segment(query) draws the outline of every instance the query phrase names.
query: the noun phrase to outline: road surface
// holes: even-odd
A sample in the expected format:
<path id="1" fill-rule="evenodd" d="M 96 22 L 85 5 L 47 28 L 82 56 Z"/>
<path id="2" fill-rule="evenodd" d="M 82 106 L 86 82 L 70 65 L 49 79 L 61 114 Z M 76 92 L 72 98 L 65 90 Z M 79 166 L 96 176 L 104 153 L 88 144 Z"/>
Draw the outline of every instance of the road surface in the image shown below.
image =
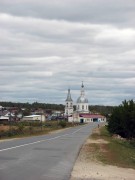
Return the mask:
<path id="1" fill-rule="evenodd" d="M 38 136 L 19 139 L 4 141 L 0 142 L 0 180 L 69 180 L 71 172 L 79 151 L 82 145 L 86 139 L 91 133 L 93 128 L 98 125 L 96 123 L 92 123 L 82 126 L 78 126 L 73 128 L 65 129 L 64 131 L 47 135 Z"/>

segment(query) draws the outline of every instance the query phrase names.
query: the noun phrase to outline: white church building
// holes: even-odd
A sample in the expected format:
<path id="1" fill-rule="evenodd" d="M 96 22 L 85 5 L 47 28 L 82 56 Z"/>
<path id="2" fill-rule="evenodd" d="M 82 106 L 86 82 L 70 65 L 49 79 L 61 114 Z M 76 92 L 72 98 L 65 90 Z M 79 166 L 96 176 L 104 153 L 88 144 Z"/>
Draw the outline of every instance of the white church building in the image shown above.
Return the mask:
<path id="1" fill-rule="evenodd" d="M 91 114 L 89 110 L 89 105 L 88 100 L 85 95 L 85 91 L 84 87 L 83 82 L 82 82 L 80 95 L 77 100 L 76 103 L 76 109 L 74 112 L 73 106 L 73 104 L 74 106 L 73 101 L 71 97 L 71 93 L 69 88 L 68 91 L 67 97 L 65 103 L 66 101 L 65 108 L 65 116 L 69 117 L 68 118 L 68 121 L 71 122 L 77 122 L 82 123 L 87 122 L 85 123 L 92 122 L 106 122 L 106 117 L 103 116 L 99 114 Z"/>

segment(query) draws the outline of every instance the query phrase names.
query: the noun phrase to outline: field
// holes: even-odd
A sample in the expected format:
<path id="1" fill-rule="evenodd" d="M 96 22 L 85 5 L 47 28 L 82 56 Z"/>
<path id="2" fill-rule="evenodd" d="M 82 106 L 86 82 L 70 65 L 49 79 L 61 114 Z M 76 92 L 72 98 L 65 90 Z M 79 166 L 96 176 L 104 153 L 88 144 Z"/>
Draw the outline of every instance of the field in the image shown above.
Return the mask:
<path id="1" fill-rule="evenodd" d="M 71 127 L 74 125 L 71 123 L 69 123 L 65 121 L 49 121 L 47 122 L 42 123 L 40 122 L 16 122 L 10 123 L 0 124 L 0 139 L 6 138 L 19 137 L 31 136 L 35 135 L 39 135 L 46 134 L 52 131 L 62 129 L 66 127 Z"/>

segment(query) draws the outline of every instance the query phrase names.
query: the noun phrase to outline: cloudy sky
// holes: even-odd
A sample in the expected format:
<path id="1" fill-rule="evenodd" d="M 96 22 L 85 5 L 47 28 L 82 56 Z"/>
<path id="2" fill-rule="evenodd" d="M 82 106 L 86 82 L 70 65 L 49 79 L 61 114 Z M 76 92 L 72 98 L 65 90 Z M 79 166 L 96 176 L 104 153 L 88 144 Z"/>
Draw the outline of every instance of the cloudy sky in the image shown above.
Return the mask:
<path id="1" fill-rule="evenodd" d="M 67 88 L 71 88 L 72 97 L 75 102 L 80 93 L 81 82 L 84 81 L 87 96 L 90 104 L 95 105 L 99 104 L 106 105 L 119 105 L 125 99 L 135 99 L 135 19 L 135 0 L 49 0 L 0 0 L 0 101 L 28 102 L 59 103 L 64 104 L 67 93 Z"/>

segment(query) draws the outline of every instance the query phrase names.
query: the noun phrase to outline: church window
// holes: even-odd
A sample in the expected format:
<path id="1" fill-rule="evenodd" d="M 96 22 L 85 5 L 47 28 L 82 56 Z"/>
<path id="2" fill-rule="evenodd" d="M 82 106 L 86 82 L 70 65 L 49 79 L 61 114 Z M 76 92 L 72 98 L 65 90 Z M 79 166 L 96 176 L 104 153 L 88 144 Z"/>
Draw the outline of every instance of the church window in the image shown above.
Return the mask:
<path id="1" fill-rule="evenodd" d="M 82 109 L 84 109 L 84 105 L 82 105 Z"/>
<path id="2" fill-rule="evenodd" d="M 79 106 L 78 104 L 78 108 L 79 110 Z"/>

